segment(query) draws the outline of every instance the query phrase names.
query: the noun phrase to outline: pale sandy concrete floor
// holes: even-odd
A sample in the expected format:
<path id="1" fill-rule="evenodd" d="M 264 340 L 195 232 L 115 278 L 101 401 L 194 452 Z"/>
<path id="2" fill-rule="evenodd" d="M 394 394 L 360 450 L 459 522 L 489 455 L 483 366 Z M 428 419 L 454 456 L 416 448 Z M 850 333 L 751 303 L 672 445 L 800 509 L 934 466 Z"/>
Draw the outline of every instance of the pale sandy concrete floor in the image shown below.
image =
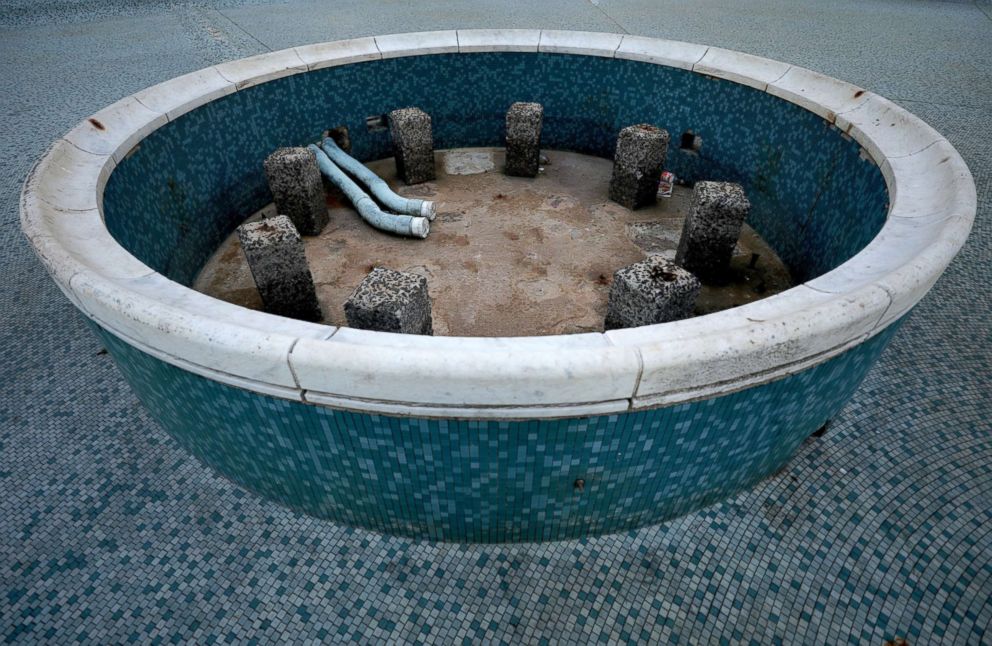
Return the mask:
<path id="1" fill-rule="evenodd" d="M 612 166 L 609 160 L 563 151 L 543 151 L 548 161 L 536 179 L 509 177 L 501 173 L 504 155 L 501 149 L 468 149 L 436 153 L 437 181 L 408 187 L 400 181 L 392 158 L 369 163 L 369 167 L 403 195 L 435 201 L 439 213 L 425 241 L 384 234 L 364 223 L 336 189 L 328 192 L 330 221 L 320 235 L 302 238 L 326 324 L 346 325 L 342 304 L 374 266 L 418 274 L 428 279 L 435 335 L 460 336 L 522 336 L 602 331 L 614 271 L 654 254 L 674 259 L 692 189 L 677 186 L 671 198 L 659 199 L 655 206 L 631 211 L 606 199 Z M 779 293 L 792 285 L 789 273 L 776 253 L 746 224 L 724 284 L 704 284 L 694 313 L 700 316 Z M 263 306 L 235 232 L 231 234 L 206 264 L 193 285 L 199 291 L 255 310 Z M 448 174 L 445 169 L 466 155 L 485 160 L 493 169 L 484 173 Z M 271 204 L 254 217 L 276 214 Z"/>

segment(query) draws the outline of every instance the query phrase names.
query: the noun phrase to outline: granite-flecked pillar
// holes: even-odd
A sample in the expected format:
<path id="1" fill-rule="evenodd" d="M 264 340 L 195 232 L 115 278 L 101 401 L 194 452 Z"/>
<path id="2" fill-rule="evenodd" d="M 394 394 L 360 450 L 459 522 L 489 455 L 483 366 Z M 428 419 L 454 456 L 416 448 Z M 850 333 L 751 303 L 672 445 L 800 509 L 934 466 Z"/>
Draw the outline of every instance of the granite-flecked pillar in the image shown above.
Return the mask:
<path id="1" fill-rule="evenodd" d="M 431 301 L 428 291 L 427 279 L 419 275 L 377 267 L 367 275 L 344 304 L 345 315 L 349 326 L 357 329 L 413 334 L 432 335 Z"/>
<path id="2" fill-rule="evenodd" d="M 524 177 L 536 177 L 539 171 L 540 153 L 540 140 L 543 121 L 543 105 L 536 103 L 516 102 L 511 105 L 506 115 L 506 150 L 505 175 Z"/>
<path id="3" fill-rule="evenodd" d="M 265 160 L 264 166 L 270 190 L 273 195 L 277 213 L 287 216 L 293 223 L 299 233 L 305 235 L 318 235 L 329 220 L 321 175 L 314 152 L 306 148 L 294 147 L 292 148 L 279 148 Z"/>
<path id="4" fill-rule="evenodd" d="M 678 320 L 691 316 L 694 304 L 701 288 L 700 281 L 688 271 L 659 256 L 652 256 L 647 259 L 620 269 L 615 272 L 610 291 L 605 326 L 606 330 L 641 326 Z"/>
<path id="5" fill-rule="evenodd" d="M 389 125 L 397 171 L 404 182 L 412 185 L 436 179 L 434 160 L 432 125 L 431 116 L 418 108 L 411 107 L 395 110 L 389 113 Z"/>
<path id="6" fill-rule="evenodd" d="M 319 321 L 322 317 L 311 273 L 308 266 L 301 238 L 291 220 L 283 214 L 255 222 L 243 224 L 237 230 L 239 240 L 267 312 L 286 317 L 310 321 Z"/>
<path id="7" fill-rule="evenodd" d="M 722 281 L 725 277 L 743 224 L 750 210 L 750 204 L 740 184 L 724 182 L 700 181 L 695 184 L 688 212 L 683 227 L 675 259 L 676 263 L 706 281 Z"/>
<path id="8" fill-rule="evenodd" d="M 609 191 L 609 198 L 631 210 L 656 203 L 659 178 L 664 168 L 670 134 L 665 130 L 649 124 L 637 124 L 622 129 L 617 140 L 612 176 Z"/>

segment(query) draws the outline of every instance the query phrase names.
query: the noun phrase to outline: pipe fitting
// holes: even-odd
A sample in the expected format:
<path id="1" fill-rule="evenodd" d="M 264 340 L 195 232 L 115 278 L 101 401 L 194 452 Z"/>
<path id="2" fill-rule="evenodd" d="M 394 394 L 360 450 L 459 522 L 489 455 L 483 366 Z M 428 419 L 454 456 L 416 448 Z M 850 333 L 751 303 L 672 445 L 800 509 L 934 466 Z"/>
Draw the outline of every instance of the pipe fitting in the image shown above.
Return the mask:
<path id="1" fill-rule="evenodd" d="M 307 147 L 314 151 L 321 172 L 337 187 L 342 190 L 362 218 L 374 228 L 404 236 L 426 239 L 430 229 L 428 218 L 408 215 L 396 215 L 383 212 L 376 202 L 370 197 L 316 145 L 312 144 Z"/>
<path id="2" fill-rule="evenodd" d="M 413 217 L 410 228 L 411 231 L 411 235 L 424 239 L 428 237 L 430 230 L 430 220 L 424 217 Z"/>
<path id="3" fill-rule="evenodd" d="M 404 198 L 393 191 L 386 182 L 360 162 L 343 151 L 332 138 L 327 137 L 322 140 L 321 148 L 328 157 L 343 170 L 366 186 L 375 198 L 388 210 L 398 214 L 424 217 L 432 221 L 436 214 L 436 208 L 433 202 L 424 200 Z"/>

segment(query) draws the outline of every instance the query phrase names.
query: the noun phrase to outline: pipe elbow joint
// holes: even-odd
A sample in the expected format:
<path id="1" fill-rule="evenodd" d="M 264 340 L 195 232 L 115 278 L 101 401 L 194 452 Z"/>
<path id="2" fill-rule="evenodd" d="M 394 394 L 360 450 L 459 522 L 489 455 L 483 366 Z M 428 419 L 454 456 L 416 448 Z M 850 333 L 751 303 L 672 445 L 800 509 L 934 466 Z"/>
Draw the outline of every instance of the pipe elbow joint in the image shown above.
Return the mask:
<path id="1" fill-rule="evenodd" d="M 424 217 L 412 217 L 410 224 L 410 232 L 413 237 L 424 239 L 428 237 L 430 230 L 430 222 L 428 218 Z"/>
<path id="2" fill-rule="evenodd" d="M 436 216 L 436 205 L 434 202 L 425 200 L 421 204 L 420 215 L 430 221 L 434 220 Z"/>

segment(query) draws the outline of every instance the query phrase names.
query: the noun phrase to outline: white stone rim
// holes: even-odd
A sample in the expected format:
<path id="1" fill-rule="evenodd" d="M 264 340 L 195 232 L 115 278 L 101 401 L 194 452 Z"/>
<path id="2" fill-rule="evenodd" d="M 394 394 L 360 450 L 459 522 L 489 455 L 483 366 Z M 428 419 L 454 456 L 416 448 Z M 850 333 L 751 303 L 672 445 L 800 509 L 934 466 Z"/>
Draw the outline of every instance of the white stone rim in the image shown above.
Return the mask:
<path id="1" fill-rule="evenodd" d="M 62 291 L 87 316 L 124 341 L 164 361 L 216 381 L 263 394 L 370 413 L 423 417 L 525 419 L 609 414 L 718 396 L 778 379 L 824 362 L 877 334 L 915 305 L 932 286 L 966 240 L 976 212 L 975 185 L 966 165 L 948 141 L 921 120 L 876 94 L 800 67 L 715 47 L 620 34 L 540 30 L 497 29 L 424 32 L 381 36 L 303 46 L 230 62 L 178 77 L 125 98 L 86 119 L 53 144 L 30 172 L 21 195 L 21 228 Z M 675 67 L 757 88 L 812 111 L 855 139 L 882 171 L 890 194 L 890 208 L 883 230 L 863 251 L 827 274 L 761 301 L 691 320 L 596 334 L 512 338 L 412 337 L 299 322 L 252 311 L 207 297 L 162 277 L 124 250 L 107 232 L 101 217 L 103 187 L 116 164 L 156 128 L 214 99 L 263 82 L 315 69 L 389 57 L 487 51 L 568 53 L 628 59 Z"/>

